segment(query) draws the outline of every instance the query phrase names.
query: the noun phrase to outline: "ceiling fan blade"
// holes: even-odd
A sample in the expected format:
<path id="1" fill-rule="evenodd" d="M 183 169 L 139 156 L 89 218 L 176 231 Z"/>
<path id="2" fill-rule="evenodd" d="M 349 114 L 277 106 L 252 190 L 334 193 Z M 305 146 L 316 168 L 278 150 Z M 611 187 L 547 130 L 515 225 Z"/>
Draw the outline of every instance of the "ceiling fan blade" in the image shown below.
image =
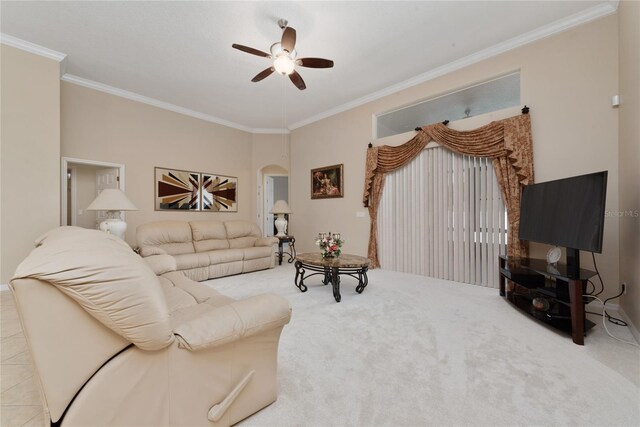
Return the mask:
<path id="1" fill-rule="evenodd" d="M 265 52 L 249 47 L 242 45 L 236 44 L 232 44 L 232 48 L 234 48 L 245 52 L 248 53 L 259 56 L 264 57 L 270 58 L 272 56 L 271 55 Z"/>
<path id="2" fill-rule="evenodd" d="M 282 37 L 281 41 L 281 45 L 283 49 L 290 53 L 294 51 L 296 40 L 296 30 L 291 27 L 285 27 Z"/>
<path id="3" fill-rule="evenodd" d="M 275 70 L 273 67 L 270 67 L 266 69 L 257 74 L 251 81 L 254 82 L 258 82 L 262 80 L 272 74 Z"/>
<path id="4" fill-rule="evenodd" d="M 289 76 L 290 79 L 299 90 L 303 90 L 307 88 L 304 81 L 298 72 L 294 70 Z"/>
<path id="5" fill-rule="evenodd" d="M 298 65 L 303 67 L 314 68 L 331 68 L 334 66 L 334 62 L 331 60 L 320 58 L 301 58 L 296 61 Z"/>

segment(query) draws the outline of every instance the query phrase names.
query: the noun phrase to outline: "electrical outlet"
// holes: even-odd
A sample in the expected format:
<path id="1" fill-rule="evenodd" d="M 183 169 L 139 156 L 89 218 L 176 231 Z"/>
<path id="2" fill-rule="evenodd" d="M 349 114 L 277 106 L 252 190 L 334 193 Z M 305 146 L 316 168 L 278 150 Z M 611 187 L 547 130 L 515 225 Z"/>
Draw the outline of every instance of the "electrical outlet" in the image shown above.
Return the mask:
<path id="1" fill-rule="evenodd" d="M 627 292 L 627 284 L 628 283 L 624 282 L 621 285 L 622 289 L 622 293 L 624 296 Z"/>

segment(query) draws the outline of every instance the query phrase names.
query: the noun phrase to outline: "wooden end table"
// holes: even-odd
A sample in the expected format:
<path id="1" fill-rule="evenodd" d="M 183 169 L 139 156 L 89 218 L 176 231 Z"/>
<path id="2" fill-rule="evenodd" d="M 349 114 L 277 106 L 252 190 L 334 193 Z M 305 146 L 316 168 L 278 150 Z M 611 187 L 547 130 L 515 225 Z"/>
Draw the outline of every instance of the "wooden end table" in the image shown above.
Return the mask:
<path id="1" fill-rule="evenodd" d="M 323 275 L 322 283 L 325 285 L 332 284 L 334 298 L 337 302 L 341 302 L 340 287 L 340 275 L 345 275 L 350 276 L 358 280 L 358 284 L 356 288 L 356 293 L 362 293 L 368 284 L 367 271 L 371 261 L 367 258 L 355 255 L 343 254 L 335 258 L 323 258 L 320 253 L 304 253 L 296 256 L 295 260 L 296 274 L 294 282 L 301 292 L 306 292 L 308 287 L 304 284 L 304 280 L 315 275 Z M 307 270 L 315 273 L 308 274 Z"/>
<path id="2" fill-rule="evenodd" d="M 295 238 L 291 235 L 279 236 L 275 235 L 278 239 L 278 250 L 276 253 L 278 257 L 278 261 L 279 265 L 282 265 L 283 256 L 285 255 L 289 256 L 288 263 L 292 263 L 296 257 L 295 242 Z M 288 242 L 289 252 L 283 252 L 283 243 Z"/>

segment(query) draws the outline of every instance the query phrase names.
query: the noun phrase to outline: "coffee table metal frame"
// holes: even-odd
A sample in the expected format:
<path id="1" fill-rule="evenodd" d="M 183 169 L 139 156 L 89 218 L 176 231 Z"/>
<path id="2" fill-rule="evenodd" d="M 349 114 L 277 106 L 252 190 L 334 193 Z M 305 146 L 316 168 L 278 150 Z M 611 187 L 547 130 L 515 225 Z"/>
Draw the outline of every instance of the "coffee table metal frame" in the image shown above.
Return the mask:
<path id="1" fill-rule="evenodd" d="M 364 265 L 357 267 L 324 266 L 312 264 L 296 259 L 295 263 L 296 271 L 294 282 L 301 292 L 306 292 L 308 288 L 304 283 L 305 280 L 316 275 L 323 275 L 322 283 L 325 285 L 332 284 L 334 298 L 337 302 L 341 302 L 340 285 L 340 275 L 344 275 L 352 277 L 358 280 L 358 284 L 356 288 L 356 292 L 361 294 L 368 284 L 368 278 L 367 273 L 368 269 L 368 265 Z M 311 274 L 306 274 L 307 270 L 315 272 Z"/>

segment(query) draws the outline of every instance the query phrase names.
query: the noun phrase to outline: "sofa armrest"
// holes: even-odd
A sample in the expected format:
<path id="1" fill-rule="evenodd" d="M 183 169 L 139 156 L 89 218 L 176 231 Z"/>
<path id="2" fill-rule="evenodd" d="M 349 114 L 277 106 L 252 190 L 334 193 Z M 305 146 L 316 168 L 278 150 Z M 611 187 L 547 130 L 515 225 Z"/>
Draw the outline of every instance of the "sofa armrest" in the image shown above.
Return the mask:
<path id="1" fill-rule="evenodd" d="M 156 275 L 161 275 L 165 273 L 177 270 L 177 266 L 175 258 L 173 256 L 165 254 L 160 255 L 154 255 L 148 256 L 143 259 Z"/>
<path id="2" fill-rule="evenodd" d="M 143 257 L 148 257 L 154 255 L 166 255 L 167 253 L 166 251 L 158 247 L 152 246 L 142 246 L 138 249 L 138 253 Z"/>
<path id="3" fill-rule="evenodd" d="M 285 298 L 271 294 L 264 294 L 255 296 L 207 311 L 195 318 L 178 326 L 174 331 L 177 338 L 179 347 L 194 351 L 222 345 L 266 331 L 281 327 L 290 322 L 291 310 L 289 303 Z"/>
<path id="4" fill-rule="evenodd" d="M 263 237 L 257 239 L 254 244 L 255 247 L 262 246 L 272 246 L 276 244 L 278 244 L 278 238 L 274 237 Z"/>

